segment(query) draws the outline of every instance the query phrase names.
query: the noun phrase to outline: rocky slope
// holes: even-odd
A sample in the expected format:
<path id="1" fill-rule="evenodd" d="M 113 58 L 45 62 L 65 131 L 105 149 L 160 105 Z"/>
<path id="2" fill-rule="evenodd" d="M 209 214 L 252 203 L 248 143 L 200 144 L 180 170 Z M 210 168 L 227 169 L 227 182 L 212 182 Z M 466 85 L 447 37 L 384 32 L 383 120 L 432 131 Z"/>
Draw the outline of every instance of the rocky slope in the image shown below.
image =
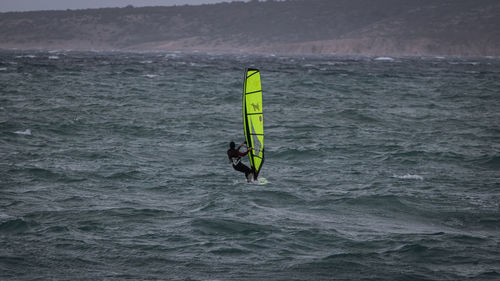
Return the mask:
<path id="1" fill-rule="evenodd" d="M 290 1 L 238 2 L 193 6 L 122 8 L 8 13 L 0 13 L 0 48 L 35 49 L 98 50 L 171 51 L 196 51 L 275 53 L 360 54 L 391 55 L 443 55 L 500 56 L 500 1 L 496 0 L 318 0 L 288 0 Z"/>

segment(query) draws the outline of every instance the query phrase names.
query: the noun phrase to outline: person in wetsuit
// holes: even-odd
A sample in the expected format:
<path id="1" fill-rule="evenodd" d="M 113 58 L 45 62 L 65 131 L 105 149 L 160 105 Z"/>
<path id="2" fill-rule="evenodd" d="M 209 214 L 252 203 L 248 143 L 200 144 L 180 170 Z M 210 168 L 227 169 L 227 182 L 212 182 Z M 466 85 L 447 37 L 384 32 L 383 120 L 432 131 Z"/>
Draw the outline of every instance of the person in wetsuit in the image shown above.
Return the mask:
<path id="1" fill-rule="evenodd" d="M 239 145 L 238 148 L 235 148 L 235 144 L 234 142 L 230 142 L 230 149 L 228 149 L 227 154 L 230 162 L 235 170 L 245 173 L 245 175 L 248 181 L 248 175 L 253 172 L 250 168 L 241 162 L 241 158 L 242 156 L 246 156 L 253 148 L 249 147 L 246 152 L 241 152 L 239 151 L 240 149 L 244 144 Z"/>

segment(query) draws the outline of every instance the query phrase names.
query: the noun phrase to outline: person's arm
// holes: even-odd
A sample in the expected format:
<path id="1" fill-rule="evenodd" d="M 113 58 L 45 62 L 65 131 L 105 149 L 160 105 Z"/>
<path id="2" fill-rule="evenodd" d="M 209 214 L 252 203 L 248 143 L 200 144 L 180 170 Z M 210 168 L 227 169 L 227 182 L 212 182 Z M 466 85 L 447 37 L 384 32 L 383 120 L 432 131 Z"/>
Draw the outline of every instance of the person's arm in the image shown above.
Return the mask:
<path id="1" fill-rule="evenodd" d="M 238 151 L 239 156 L 245 156 L 252 150 L 254 149 L 252 147 L 248 147 L 246 152 L 240 152 Z"/>
<path id="2" fill-rule="evenodd" d="M 242 146 L 246 145 L 246 143 L 243 143 L 239 145 L 236 150 L 239 151 Z"/>

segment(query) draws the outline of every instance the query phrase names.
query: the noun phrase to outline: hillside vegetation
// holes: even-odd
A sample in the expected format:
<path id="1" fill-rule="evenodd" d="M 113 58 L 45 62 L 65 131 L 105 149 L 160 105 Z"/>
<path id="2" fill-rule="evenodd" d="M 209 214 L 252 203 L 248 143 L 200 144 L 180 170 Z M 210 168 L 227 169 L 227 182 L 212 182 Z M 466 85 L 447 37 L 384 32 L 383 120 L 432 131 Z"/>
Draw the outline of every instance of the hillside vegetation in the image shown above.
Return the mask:
<path id="1" fill-rule="evenodd" d="M 500 56 L 500 1 L 495 0 L 296 0 L 291 1 L 238 2 L 193 6 L 123 8 L 7 13 L 0 13 L 0 48 L 39 49 L 163 51 L 196 51 L 275 53 L 293 53 L 405 55 L 478 55 Z"/>

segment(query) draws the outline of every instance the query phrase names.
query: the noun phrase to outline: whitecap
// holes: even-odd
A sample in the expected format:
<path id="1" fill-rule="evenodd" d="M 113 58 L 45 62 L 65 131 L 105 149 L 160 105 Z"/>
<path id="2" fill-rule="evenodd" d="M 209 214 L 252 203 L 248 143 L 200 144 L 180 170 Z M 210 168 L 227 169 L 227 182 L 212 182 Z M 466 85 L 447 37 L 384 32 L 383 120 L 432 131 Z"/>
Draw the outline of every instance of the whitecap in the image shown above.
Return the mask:
<path id="1" fill-rule="evenodd" d="M 15 131 L 14 133 L 22 135 L 31 135 L 32 133 L 30 129 L 27 129 L 23 131 Z"/>
<path id="2" fill-rule="evenodd" d="M 389 57 L 378 57 L 373 60 L 377 61 L 393 61 L 396 59 Z"/>
<path id="3" fill-rule="evenodd" d="M 18 55 L 20 56 L 15 56 L 15 58 L 36 58 L 36 56 L 34 55 Z"/>
<path id="4" fill-rule="evenodd" d="M 5 67 L 0 67 L 0 71 L 5 71 L 8 69 Z"/>
<path id="5" fill-rule="evenodd" d="M 171 54 L 167 54 L 164 56 L 166 59 L 173 58 L 177 58 L 178 56 L 178 54 L 172 53 Z"/>
<path id="6" fill-rule="evenodd" d="M 346 65 L 348 64 L 344 62 L 330 61 L 325 63 L 323 63 L 329 66 L 345 65 Z"/>
<path id="7" fill-rule="evenodd" d="M 48 59 L 54 60 L 58 60 L 59 58 L 59 56 L 49 56 Z"/>
<path id="8" fill-rule="evenodd" d="M 158 76 L 159 75 L 151 74 L 145 74 L 144 76 L 148 78 L 153 78 Z"/>
<path id="9" fill-rule="evenodd" d="M 9 215 L 5 213 L 0 213 L 0 220 L 9 219 L 14 218 L 14 217 Z"/>
<path id="10" fill-rule="evenodd" d="M 402 179 L 419 180 L 424 180 L 423 176 L 418 175 L 414 174 L 405 174 L 407 175 L 403 175 L 397 176 L 399 175 L 393 175 L 394 178 Z"/>

